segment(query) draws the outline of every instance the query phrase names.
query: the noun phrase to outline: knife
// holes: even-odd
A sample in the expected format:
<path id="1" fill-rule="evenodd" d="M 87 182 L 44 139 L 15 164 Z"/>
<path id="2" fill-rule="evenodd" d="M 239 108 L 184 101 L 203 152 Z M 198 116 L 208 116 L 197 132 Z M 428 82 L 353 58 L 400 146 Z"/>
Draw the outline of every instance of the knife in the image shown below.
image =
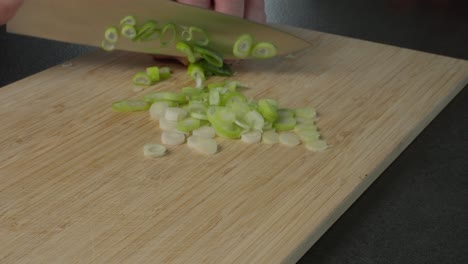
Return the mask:
<path id="1" fill-rule="evenodd" d="M 267 25 L 245 20 L 241 18 L 223 14 L 213 11 L 182 4 L 166 0 L 33 0 L 24 2 L 14 18 L 7 25 L 8 32 L 60 41 L 93 46 L 101 46 L 105 29 L 111 26 L 118 26 L 121 19 L 126 16 L 131 15 L 135 16 L 140 23 L 154 19 L 159 24 L 173 23 L 177 25 L 195 26 L 204 30 L 209 35 L 210 47 L 223 54 L 225 59 L 236 59 L 232 53 L 232 46 L 239 36 L 247 33 L 254 37 L 256 42 L 268 41 L 274 44 L 278 51 L 278 55 L 290 54 L 308 47 L 309 43 L 291 34 Z M 132 42 L 121 37 L 115 49 L 137 52 L 175 56 L 181 56 L 173 44 L 163 48 L 158 41 L 142 42 Z"/>

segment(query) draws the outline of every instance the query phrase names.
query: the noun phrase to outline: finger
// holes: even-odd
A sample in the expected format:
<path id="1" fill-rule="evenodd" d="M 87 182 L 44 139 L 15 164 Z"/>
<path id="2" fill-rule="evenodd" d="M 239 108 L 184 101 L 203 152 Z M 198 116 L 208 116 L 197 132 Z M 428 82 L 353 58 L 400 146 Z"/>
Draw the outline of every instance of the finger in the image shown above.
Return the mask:
<path id="1" fill-rule="evenodd" d="M 0 2 L 0 25 L 3 25 L 13 17 L 17 9 L 18 9 L 22 2 L 22 0 L 3 0 L 1 1 Z"/>
<path id="2" fill-rule="evenodd" d="M 177 0 L 177 2 L 184 4 L 192 5 L 195 6 L 203 8 L 211 8 L 211 0 Z"/>
<path id="3" fill-rule="evenodd" d="M 262 23 L 266 22 L 265 4 L 265 0 L 246 0 L 245 9 L 245 18 L 246 18 L 250 20 Z"/>
<path id="4" fill-rule="evenodd" d="M 235 0 L 237 1 L 229 0 L 215 0 L 215 11 L 216 11 L 227 14 L 244 18 L 245 1 L 243 0 Z"/>

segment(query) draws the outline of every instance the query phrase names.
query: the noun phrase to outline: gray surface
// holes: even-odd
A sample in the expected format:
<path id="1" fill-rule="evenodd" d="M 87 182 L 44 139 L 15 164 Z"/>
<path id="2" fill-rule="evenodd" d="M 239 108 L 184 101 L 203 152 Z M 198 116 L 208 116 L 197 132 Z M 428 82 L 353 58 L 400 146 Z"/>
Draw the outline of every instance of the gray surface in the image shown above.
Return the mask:
<path id="1" fill-rule="evenodd" d="M 468 92 L 466 87 L 358 200 L 306 254 L 298 263 L 357 263 L 361 264 L 388 263 L 468 263 L 468 133 Z M 399 7 L 393 4 L 414 1 L 392 0 L 385 1 L 359 0 L 352 1 L 338 0 L 266 0 L 270 21 L 410 48 L 468 60 L 468 18 L 462 15 L 468 13 L 467 1 L 418 1 L 414 7 Z M 0 87 L 86 52 L 89 48 L 5 34 L 0 28 Z M 428 3 L 447 3 L 448 7 L 432 5 Z"/>

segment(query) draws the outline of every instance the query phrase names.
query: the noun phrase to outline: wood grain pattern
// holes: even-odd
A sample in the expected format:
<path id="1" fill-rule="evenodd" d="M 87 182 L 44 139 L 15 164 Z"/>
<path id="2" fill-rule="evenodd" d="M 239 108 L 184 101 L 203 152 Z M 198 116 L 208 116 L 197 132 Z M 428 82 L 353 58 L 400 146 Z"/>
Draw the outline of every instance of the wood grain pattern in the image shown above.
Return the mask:
<path id="1" fill-rule="evenodd" d="M 145 143 L 159 142 L 160 131 L 155 123 L 149 122 L 147 113 L 121 114 L 110 111 L 111 101 L 127 98 L 137 98 L 146 92 L 158 90 L 176 90 L 191 83 L 181 66 L 172 65 L 176 72 L 172 79 L 140 93 L 133 92 L 129 81 L 134 73 L 154 63 L 148 56 L 125 53 L 98 53 L 75 60 L 72 67 L 58 66 L 0 89 L 0 117 L 4 124 L 0 128 L 0 263 L 294 263 L 315 242 L 462 88 L 468 76 L 468 63 L 464 61 L 305 30 L 294 30 L 315 44 L 311 48 L 300 53 L 296 59 L 277 59 L 270 61 L 244 62 L 236 67 L 236 79 L 256 88 L 247 91 L 250 96 L 279 98 L 283 105 L 293 107 L 309 105 L 316 107 L 320 113 L 319 125 L 325 138 L 334 147 L 321 154 L 308 152 L 304 147 L 289 148 L 277 145 L 247 145 L 239 141 L 220 140 L 221 153 L 209 157 L 194 153 L 187 146 L 171 147 L 169 155 L 155 160 L 144 159 L 141 148 Z"/>

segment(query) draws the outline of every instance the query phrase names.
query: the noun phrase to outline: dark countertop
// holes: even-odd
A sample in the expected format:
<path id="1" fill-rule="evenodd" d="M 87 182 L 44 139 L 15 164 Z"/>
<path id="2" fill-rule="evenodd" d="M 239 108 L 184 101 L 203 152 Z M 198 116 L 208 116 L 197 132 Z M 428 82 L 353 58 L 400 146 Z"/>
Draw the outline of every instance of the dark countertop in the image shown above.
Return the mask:
<path id="1" fill-rule="evenodd" d="M 345 263 L 373 264 L 378 263 L 468 263 L 468 92 L 466 87 L 433 121 L 308 252 L 298 263 L 304 264 Z M 416 0 L 294 0 L 288 1 L 266 0 L 269 20 L 275 23 L 280 23 L 413 49 L 468 60 L 468 0 L 434 0 L 430 1 Z M 0 87 L 26 77 L 84 53 L 89 52 L 92 48 L 6 34 L 4 27 L 0 27 Z"/>

